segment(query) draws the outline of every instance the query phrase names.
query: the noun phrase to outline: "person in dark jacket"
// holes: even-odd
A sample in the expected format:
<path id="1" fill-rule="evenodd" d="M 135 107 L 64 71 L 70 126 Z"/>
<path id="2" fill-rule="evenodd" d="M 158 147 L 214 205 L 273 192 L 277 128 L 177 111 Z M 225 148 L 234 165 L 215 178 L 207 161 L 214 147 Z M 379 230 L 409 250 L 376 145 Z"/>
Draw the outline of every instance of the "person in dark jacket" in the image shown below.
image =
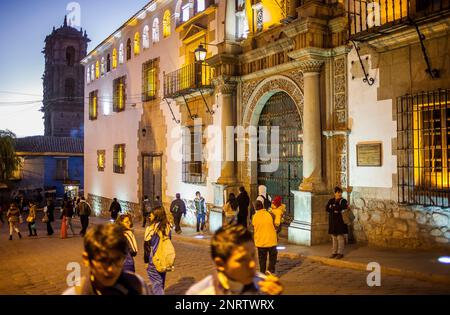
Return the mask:
<path id="1" fill-rule="evenodd" d="M 163 206 L 161 200 L 160 196 L 156 196 L 154 201 L 153 202 L 153 207 L 151 208 L 155 209 Z"/>
<path id="2" fill-rule="evenodd" d="M 62 206 L 61 219 L 62 219 L 61 226 L 61 230 L 66 231 L 70 228 L 73 237 L 75 235 L 72 222 L 72 219 L 74 215 L 74 209 L 73 202 L 69 197 L 65 196 L 63 202 Z"/>
<path id="3" fill-rule="evenodd" d="M 47 227 L 47 235 L 50 236 L 54 234 L 54 231 L 52 227 L 51 223 L 54 222 L 54 213 L 55 207 L 52 199 L 50 197 L 47 201 L 46 213 L 48 220 L 46 223 Z"/>
<path id="4" fill-rule="evenodd" d="M 80 232 L 80 235 L 84 236 L 89 225 L 89 217 L 91 213 L 91 208 L 89 204 L 86 201 L 84 196 L 82 196 L 80 202 L 77 206 L 77 212 L 80 217 L 80 221 L 82 226 L 82 228 Z"/>
<path id="5" fill-rule="evenodd" d="M 109 211 L 111 214 L 111 218 L 114 220 L 116 220 L 118 216 L 121 211 L 121 207 L 119 201 L 118 203 L 117 198 L 114 198 L 112 203 L 111 203 Z"/>
<path id="6" fill-rule="evenodd" d="M 172 201 L 170 208 L 171 213 L 173 214 L 175 226 L 175 231 L 177 234 L 181 234 L 182 232 L 180 224 L 182 216 L 186 216 L 186 206 L 179 193 L 176 194 L 176 199 Z"/>
<path id="7" fill-rule="evenodd" d="M 237 217 L 237 223 L 242 225 L 246 228 L 247 228 L 248 216 L 248 211 L 250 203 L 250 199 L 249 196 L 244 187 L 240 187 L 239 190 L 239 195 L 237 196 L 237 200 L 239 207 L 239 209 Z"/>
<path id="8" fill-rule="evenodd" d="M 194 204 L 196 209 L 197 223 L 197 233 L 203 233 L 204 227 L 205 227 L 205 223 L 207 208 L 205 199 L 203 197 L 199 191 L 196 191 L 196 196 L 194 200 Z"/>
<path id="9" fill-rule="evenodd" d="M 342 197 L 342 189 L 339 187 L 335 187 L 334 191 L 335 197 L 329 200 L 327 204 L 326 209 L 329 215 L 329 228 L 328 233 L 331 235 L 333 244 L 333 252 L 330 258 L 342 259 L 345 245 L 345 240 L 344 235 L 348 233 L 348 227 L 344 222 L 342 216 L 342 212 L 348 208 L 347 200 Z"/>

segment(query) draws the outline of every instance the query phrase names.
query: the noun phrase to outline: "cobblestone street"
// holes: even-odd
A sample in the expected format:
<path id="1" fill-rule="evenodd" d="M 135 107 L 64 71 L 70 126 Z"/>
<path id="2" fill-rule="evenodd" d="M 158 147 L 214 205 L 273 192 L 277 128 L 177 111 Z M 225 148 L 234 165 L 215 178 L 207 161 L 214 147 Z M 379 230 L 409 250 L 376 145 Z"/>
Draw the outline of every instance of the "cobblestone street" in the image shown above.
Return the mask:
<path id="1" fill-rule="evenodd" d="M 72 237 L 64 240 L 59 238 L 59 228 L 56 228 L 55 236 L 47 237 L 44 230 L 39 230 L 37 239 L 29 237 L 24 223 L 21 227 L 24 237 L 20 241 L 15 235 L 13 241 L 8 241 L 7 225 L 0 225 L 0 294 L 59 294 L 66 289 L 67 264 L 71 262 L 81 262 L 82 238 L 78 236 Z M 287 294 L 450 294 L 450 288 L 446 285 L 393 276 L 382 276 L 381 287 L 375 287 L 371 288 L 366 285 L 367 272 L 327 266 L 317 262 L 284 259 L 280 259 L 277 267 Z M 207 246 L 176 241 L 175 245 L 177 253 L 176 270 L 167 275 L 166 294 L 183 294 L 190 285 L 208 275 L 213 269 Z M 136 258 L 137 273 L 147 279 L 141 251 Z M 142 250 L 143 234 L 142 229 L 138 229 L 136 234 L 140 248 Z M 75 232 L 79 231 L 79 222 L 75 220 Z M 82 267 L 82 272 L 86 272 L 86 268 Z M 58 221 L 54 226 L 59 227 Z M 44 226 L 41 222 L 40 229 Z"/>

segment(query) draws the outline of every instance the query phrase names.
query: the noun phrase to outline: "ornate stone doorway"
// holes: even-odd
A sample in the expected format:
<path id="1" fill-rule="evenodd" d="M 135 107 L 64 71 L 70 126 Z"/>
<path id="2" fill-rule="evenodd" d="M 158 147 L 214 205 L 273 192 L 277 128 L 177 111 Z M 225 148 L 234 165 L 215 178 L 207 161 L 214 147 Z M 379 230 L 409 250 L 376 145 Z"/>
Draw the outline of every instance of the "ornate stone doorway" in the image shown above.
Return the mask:
<path id="1" fill-rule="evenodd" d="M 268 139 L 271 139 L 271 129 L 276 126 L 279 127 L 279 161 L 278 169 L 273 172 L 263 172 L 260 167 L 270 162 L 266 162 L 262 161 L 258 149 L 257 182 L 258 185 L 265 185 L 269 194 L 273 197 L 277 195 L 281 196 L 286 207 L 290 218 L 292 218 L 294 213 L 294 196 L 290 191 L 297 190 L 303 178 L 302 173 L 302 126 L 300 116 L 296 105 L 293 99 L 285 92 L 281 91 L 274 94 L 267 100 L 259 117 L 258 128 L 267 126 L 268 134 Z M 268 145 L 267 152 L 271 152 L 271 141 L 268 141 Z"/>

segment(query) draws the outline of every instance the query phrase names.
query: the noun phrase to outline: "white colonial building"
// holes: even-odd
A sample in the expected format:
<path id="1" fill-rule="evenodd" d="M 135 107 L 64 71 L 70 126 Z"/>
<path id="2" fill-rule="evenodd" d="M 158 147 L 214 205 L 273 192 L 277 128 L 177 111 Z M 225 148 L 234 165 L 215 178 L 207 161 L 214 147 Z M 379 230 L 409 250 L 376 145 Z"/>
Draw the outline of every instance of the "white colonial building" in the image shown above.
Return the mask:
<path id="1" fill-rule="evenodd" d="M 221 224 L 221 208 L 228 194 L 243 185 L 255 199 L 258 185 L 265 184 L 270 195 L 281 195 L 288 208 L 288 235 L 291 242 L 310 245 L 328 241 L 325 204 L 336 184 L 343 188 L 356 215 L 353 234 L 357 240 L 385 246 L 424 247 L 449 246 L 449 209 L 450 119 L 448 100 L 449 76 L 449 50 L 441 49 L 448 39 L 448 1 L 433 1 L 431 8 L 420 1 L 382 1 L 373 20 L 374 8 L 363 1 L 315 0 L 290 1 L 246 0 L 182 0 L 177 1 L 153 0 L 108 37 L 83 60 L 86 69 L 85 138 L 85 192 L 97 213 L 106 212 L 113 197 L 118 198 L 122 205 L 139 217 L 142 196 L 160 196 L 167 206 L 179 191 L 191 209 L 195 192 L 200 191 L 206 198 L 209 208 L 209 226 L 212 231 Z M 246 131 L 267 127 L 268 135 L 257 139 L 247 132 L 226 138 L 226 126 L 241 127 Z M 273 153 L 274 144 L 256 146 L 279 131 L 278 155 L 267 161 L 263 152 Z M 274 161 L 278 163 L 276 170 L 264 170 L 265 165 Z M 420 41 L 420 30 L 426 33 L 426 42 Z M 193 214 L 190 210 L 186 223 L 192 223 Z M 201 132 L 202 136 L 185 130 Z"/>

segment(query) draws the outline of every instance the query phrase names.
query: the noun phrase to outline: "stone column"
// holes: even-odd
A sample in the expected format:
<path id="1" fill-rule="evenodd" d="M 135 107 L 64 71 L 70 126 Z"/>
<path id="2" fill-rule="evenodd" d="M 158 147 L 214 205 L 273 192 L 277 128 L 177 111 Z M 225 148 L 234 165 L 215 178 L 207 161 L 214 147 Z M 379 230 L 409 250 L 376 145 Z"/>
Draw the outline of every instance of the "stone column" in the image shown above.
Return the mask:
<path id="1" fill-rule="evenodd" d="M 300 190 L 311 192 L 320 189 L 322 181 L 321 122 L 320 89 L 320 70 L 324 61 L 314 60 L 302 61 L 301 68 L 304 74 L 304 90 L 303 135 L 303 180 L 300 186 Z"/>
<path id="2" fill-rule="evenodd" d="M 218 96 L 218 101 L 221 106 L 221 119 L 222 141 L 222 152 L 221 175 L 218 180 L 218 184 L 227 185 L 235 184 L 237 180 L 236 173 L 237 172 L 235 160 L 235 135 L 227 135 L 227 127 L 233 127 L 233 131 L 236 125 L 235 118 L 235 110 L 236 84 L 233 82 L 225 82 L 221 81 L 218 86 L 219 93 Z"/>

